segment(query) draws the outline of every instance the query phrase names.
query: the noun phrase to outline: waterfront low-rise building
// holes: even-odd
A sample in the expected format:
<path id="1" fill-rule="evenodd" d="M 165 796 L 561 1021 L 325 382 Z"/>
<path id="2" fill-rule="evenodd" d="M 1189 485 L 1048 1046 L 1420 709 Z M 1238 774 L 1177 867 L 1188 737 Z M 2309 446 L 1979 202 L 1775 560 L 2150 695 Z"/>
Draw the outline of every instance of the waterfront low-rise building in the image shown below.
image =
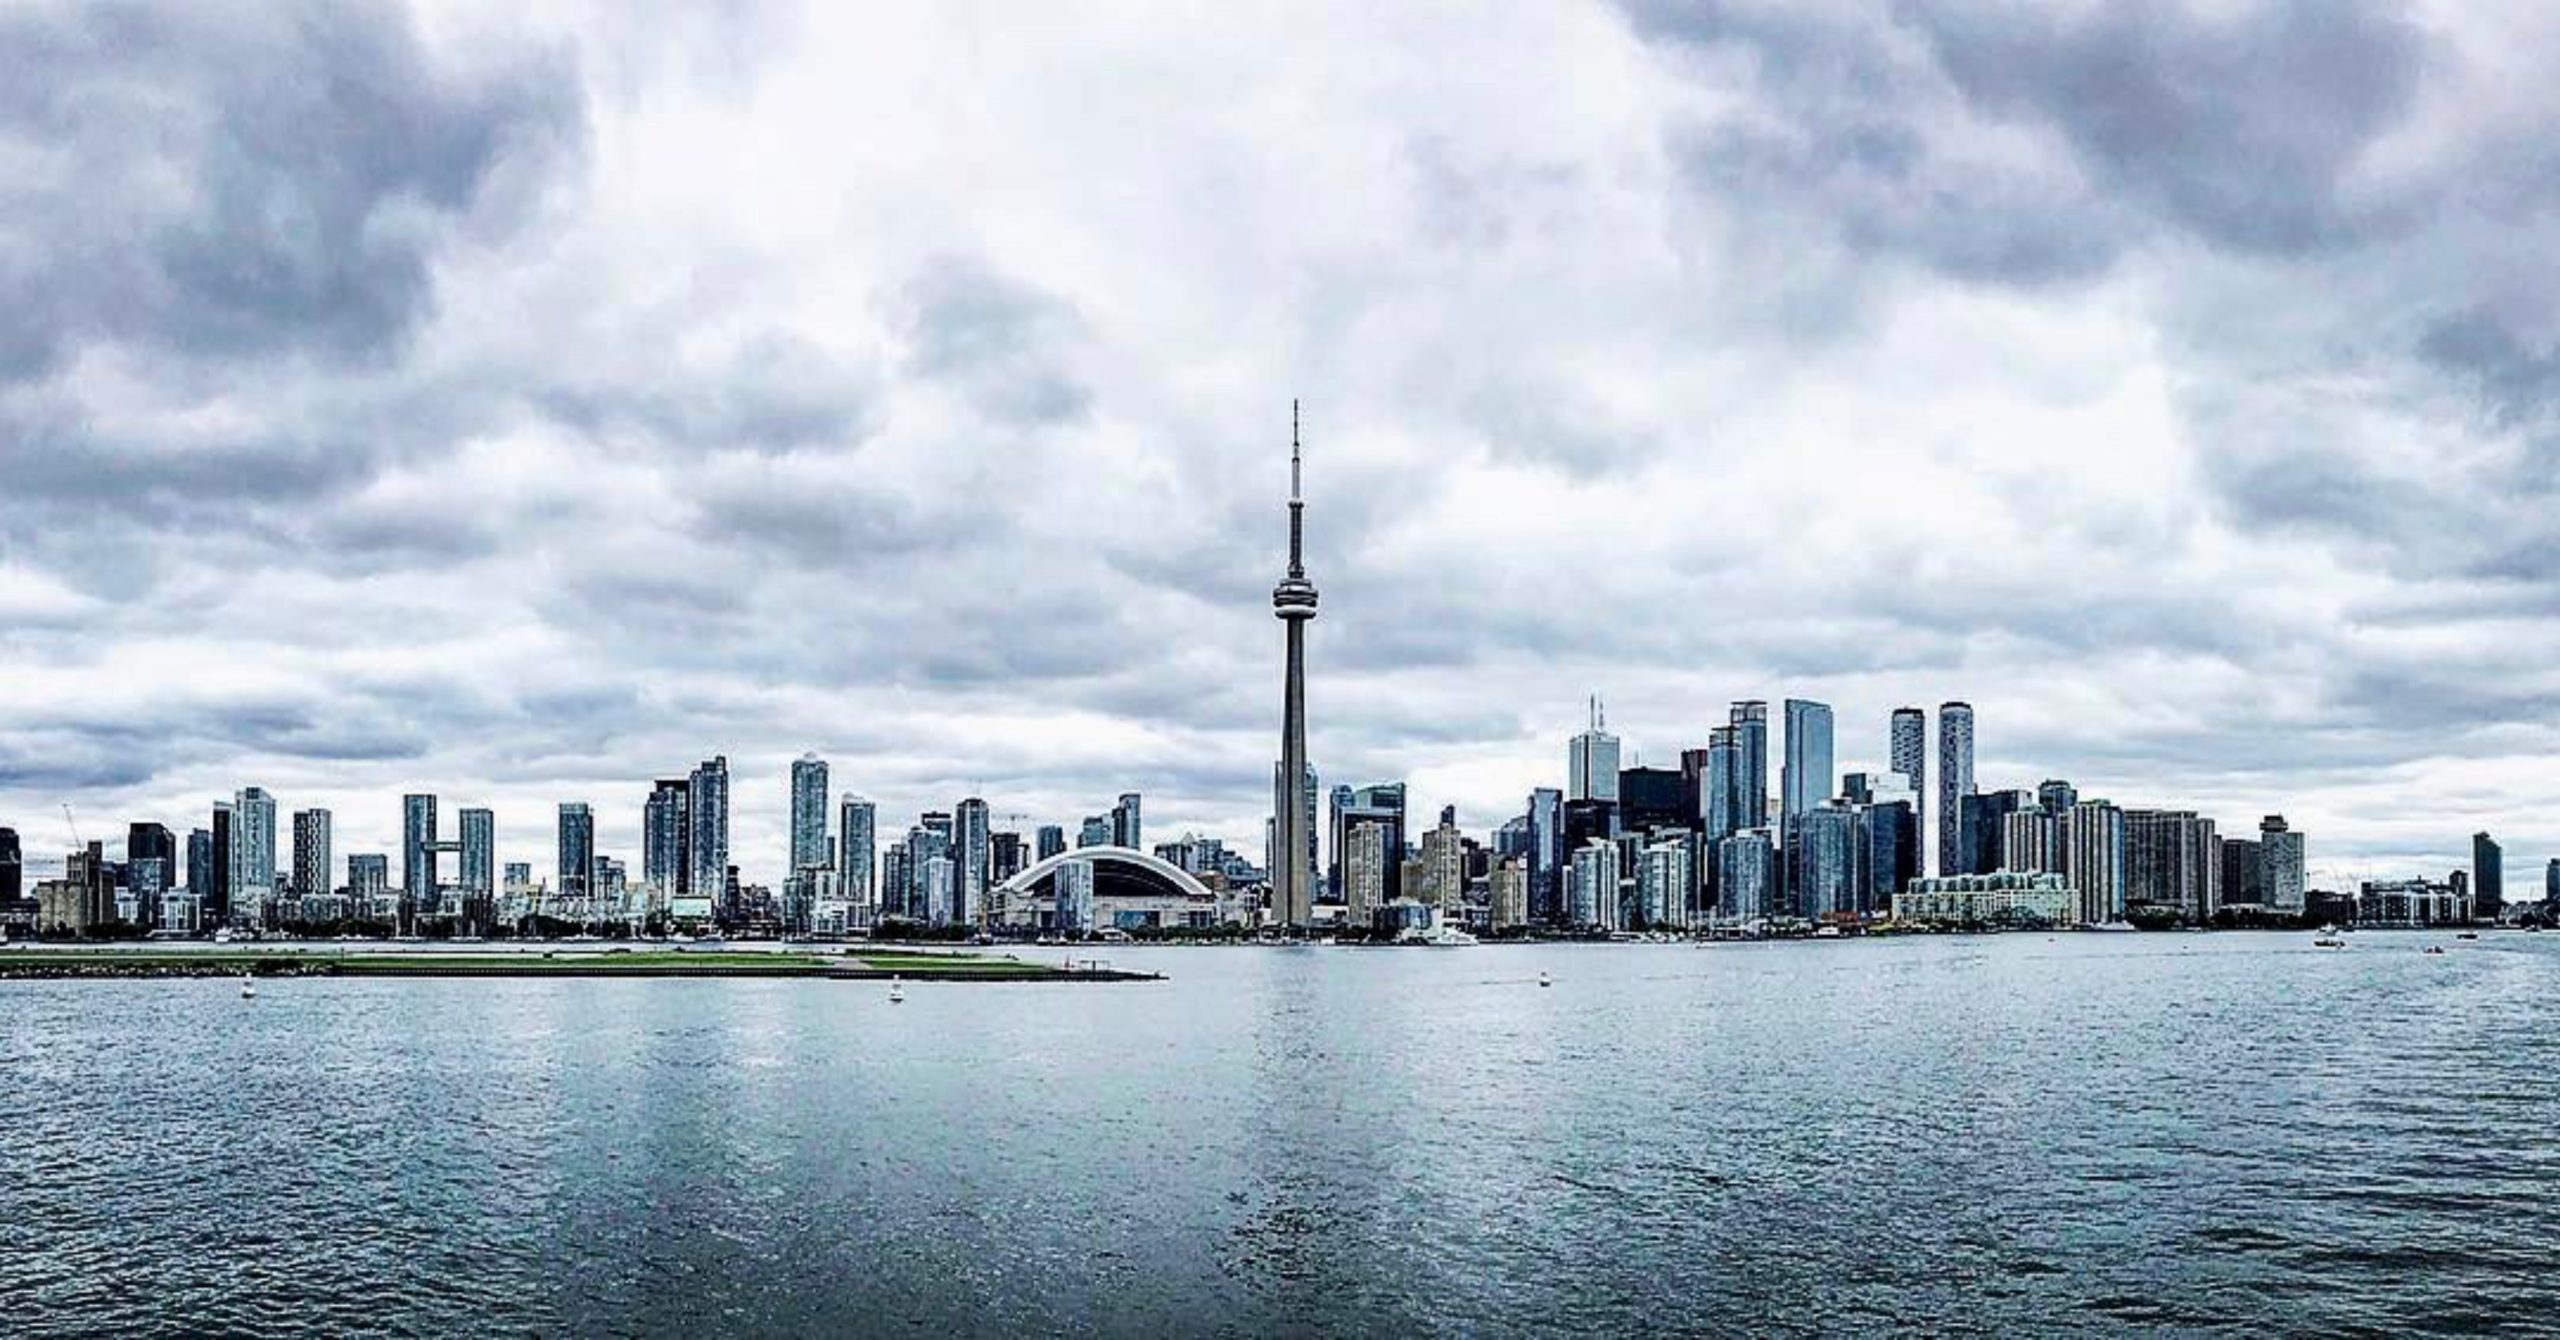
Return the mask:
<path id="1" fill-rule="evenodd" d="M 2473 916 L 2473 896 L 2469 890 L 2450 882 L 2441 883 L 2420 879 L 2366 882 L 2361 885 L 2355 899 L 2355 918 L 2357 925 L 2384 928 L 2408 928 L 2469 923 Z"/>
<path id="2" fill-rule="evenodd" d="M 1961 925 L 2073 925 L 2082 920 L 2082 897 L 2063 876 L 2047 872 L 2015 872 L 1916 879 L 1892 904 L 1897 921 Z"/>

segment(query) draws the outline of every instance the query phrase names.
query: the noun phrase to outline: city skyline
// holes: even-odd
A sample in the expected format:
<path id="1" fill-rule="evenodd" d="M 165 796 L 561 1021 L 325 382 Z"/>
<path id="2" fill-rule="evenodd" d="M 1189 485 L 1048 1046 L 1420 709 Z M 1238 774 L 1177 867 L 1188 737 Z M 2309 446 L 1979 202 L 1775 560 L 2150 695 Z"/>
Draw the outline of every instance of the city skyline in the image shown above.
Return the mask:
<path id="1" fill-rule="evenodd" d="M 1962 698 L 1981 706 L 1980 786 L 2070 777 L 2098 794 L 2301 825 L 2334 880 L 2458 867 L 2483 829 L 2524 863 L 2560 846 L 2549 590 L 2547 248 L 2514 154 L 2543 118 L 2499 81 L 2501 53 L 2548 46 L 2553 17 L 2366 8 L 2049 15 L 2003 27 L 1956 3 L 1865 16 L 1567 5 L 1469 19 L 1340 11 L 971 29 L 953 16 L 740 10 L 624 29 L 468 5 L 333 16 L 138 11 L 112 43 L 78 7 L 0 17 L 0 47 L 36 76 L 0 136 L 43 146 L 8 208 L 50 263 L 7 290 L 29 319 L 0 348 L 0 588 L 0 812 L 38 860 L 59 860 L 58 812 L 178 825 L 248 785 L 336 815 L 333 850 L 400 854 L 400 795 L 493 810 L 503 852 L 547 853 L 558 804 L 591 804 L 598 848 L 635 859 L 650 782 L 728 756 L 740 854 L 782 851 L 788 761 L 813 749 L 892 817 L 974 796 L 1061 821 L 1139 789 L 1157 831 L 1209 831 L 1256 852 L 1271 770 L 1267 589 L 1274 403 L 1294 391 L 1323 407 L 1310 758 L 1324 788 L 1399 780 L 1480 830 L 1507 817 L 1602 694 L 1629 760 L 1668 765 L 1745 696 L 1831 705 L 1840 769 L 1886 770 L 1885 714 Z M 1374 69 L 1299 68 L 1273 58 L 1314 27 L 1381 53 Z M 2102 57 L 2129 71 L 2098 108 L 2056 93 Z M 1526 89 L 1503 74 L 1524 51 L 1596 76 Z M 1127 51 L 1185 52 L 1178 78 L 1118 80 Z M 1009 184 L 1001 211 L 942 170 L 955 161 Z M 99 216 L 135 224 L 86 242 L 61 230 Z M 2268 52 L 2321 52 L 2262 80 Z"/>

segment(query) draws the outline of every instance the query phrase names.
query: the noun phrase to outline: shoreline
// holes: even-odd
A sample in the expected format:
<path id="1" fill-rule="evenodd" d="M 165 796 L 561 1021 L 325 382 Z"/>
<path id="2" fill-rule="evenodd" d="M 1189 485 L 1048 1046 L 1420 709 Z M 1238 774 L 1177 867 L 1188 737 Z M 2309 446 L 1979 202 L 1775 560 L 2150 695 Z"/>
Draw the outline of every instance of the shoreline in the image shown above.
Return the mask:
<path id="1" fill-rule="evenodd" d="M 502 978 L 784 978 L 829 980 L 1004 983 L 1161 981 L 1163 974 L 1115 969 L 1092 961 L 1069 966 L 996 956 L 890 952 L 836 955 L 757 951 L 702 952 L 578 951 L 418 952 L 273 948 L 183 948 L 68 946 L 0 949 L 0 980 L 112 980 L 233 977 Z"/>

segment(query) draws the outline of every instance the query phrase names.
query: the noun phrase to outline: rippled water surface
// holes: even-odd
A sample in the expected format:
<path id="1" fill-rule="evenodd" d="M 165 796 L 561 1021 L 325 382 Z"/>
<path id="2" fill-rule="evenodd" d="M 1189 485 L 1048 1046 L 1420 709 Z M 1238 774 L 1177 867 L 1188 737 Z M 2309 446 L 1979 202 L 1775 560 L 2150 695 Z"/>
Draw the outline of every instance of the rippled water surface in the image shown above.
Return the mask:
<path id="1" fill-rule="evenodd" d="M 2538 1330 L 2560 1318 L 2560 935 L 2491 934 L 2476 942 L 2366 933 L 2332 953 L 2299 936 L 2030 936 L 1754 946 L 1119 952 L 1173 980 L 1139 985 L 913 984 L 895 1007 L 876 984 L 781 981 L 278 981 L 247 1003 L 228 981 L 0 982 L 0 1332 L 67 1332 L 1356 1331 L 2043 1329 Z"/>

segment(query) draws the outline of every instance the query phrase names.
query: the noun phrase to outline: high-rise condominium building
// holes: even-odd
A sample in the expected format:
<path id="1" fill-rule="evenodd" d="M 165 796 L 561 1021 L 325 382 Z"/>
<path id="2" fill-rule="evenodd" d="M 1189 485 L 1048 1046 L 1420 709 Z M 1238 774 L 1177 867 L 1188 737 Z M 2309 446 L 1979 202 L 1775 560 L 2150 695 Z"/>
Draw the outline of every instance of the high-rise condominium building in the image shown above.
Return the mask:
<path id="1" fill-rule="evenodd" d="M 234 924 L 264 926 L 267 904 L 275 898 L 277 865 L 277 806 L 273 797 L 254 785 L 238 792 L 233 803 L 233 830 L 231 848 L 231 886 Z"/>
<path id="2" fill-rule="evenodd" d="M 207 926 L 222 926 L 231 924 L 232 839 L 236 816 L 233 801 L 216 801 L 210 818 L 210 885 L 195 890 L 203 900 L 200 907 L 200 923 Z"/>
<path id="3" fill-rule="evenodd" d="M 991 854 L 989 807 L 983 799 L 972 797 L 960 801 L 953 814 L 954 870 L 961 921 L 973 924 L 983 922 L 989 911 L 987 900 Z"/>
<path id="4" fill-rule="evenodd" d="M 1035 862 L 1062 854 L 1066 849 L 1065 831 L 1062 825 L 1041 825 L 1037 830 Z"/>
<path id="5" fill-rule="evenodd" d="M 1701 814 L 1703 832 L 1710 843 L 1746 826 L 1743 790 L 1743 760 L 1736 727 L 1728 725 L 1711 728 L 1703 766 Z"/>
<path id="6" fill-rule="evenodd" d="M 692 897 L 710 899 L 716 915 L 726 920 L 736 911 L 725 905 L 730 855 L 730 780 L 725 755 L 705 760 L 689 775 L 687 790 L 687 841 L 688 891 Z"/>
<path id="7" fill-rule="evenodd" d="M 2221 904 L 2221 875 L 2214 821 L 2190 811 L 2126 810 L 2126 905 L 2173 912 L 2199 924 L 2211 918 Z"/>
<path id="8" fill-rule="evenodd" d="M 1143 850 L 1141 811 L 1142 797 L 1137 791 L 1120 794 L 1110 814 L 1114 844 L 1134 850 Z"/>
<path id="9" fill-rule="evenodd" d="M 1766 701 L 1744 700 L 1733 703 L 1729 712 L 1729 723 L 1735 734 L 1740 782 L 1740 793 L 1737 821 L 1739 828 L 1760 828 L 1769 825 L 1768 714 Z"/>
<path id="10" fill-rule="evenodd" d="M 1939 711 L 1939 762 L 1935 803 L 1937 851 L 1933 867 L 1941 877 L 1958 873 L 1964 850 L 1961 798 L 1974 792 L 1974 712 L 1969 704 L 1959 701 L 1942 702 Z"/>
<path id="11" fill-rule="evenodd" d="M 1461 837 L 1452 816 L 1444 814 L 1440 824 L 1422 834 L 1420 858 L 1422 885 L 1413 895 L 1437 907 L 1453 919 L 1462 912 L 1465 881 L 1464 852 Z"/>
<path id="12" fill-rule="evenodd" d="M 876 806 L 866 799 L 848 793 L 839 802 L 839 825 L 838 868 L 840 894 L 858 907 L 870 908 L 875 897 L 875 864 L 877 855 Z"/>
<path id="13" fill-rule="evenodd" d="M 1717 869 L 1715 919 L 1721 923 L 1738 926 L 1777 915 L 1777 865 L 1770 833 L 1766 828 L 1750 828 L 1729 835 L 1715 845 Z"/>
<path id="14" fill-rule="evenodd" d="M 1854 809 L 1836 804 L 1824 804 L 1791 816 L 1791 840 L 1795 854 L 1794 912 L 1807 919 L 1821 920 L 1858 914 L 1867 910 L 1865 894 L 1857 879 L 1858 826 Z"/>
<path id="15" fill-rule="evenodd" d="M 437 883 L 438 801 L 433 794 L 413 793 L 403 797 L 402 888 L 405 897 L 416 911 L 428 915 L 436 914 Z"/>
<path id="16" fill-rule="evenodd" d="M 1798 840 L 1802 818 L 1829 800 L 1837 781 L 1833 749 L 1833 716 L 1828 704 L 1791 699 L 1784 701 L 1784 756 L 1780 776 L 1781 803 L 1779 829 L 1782 849 L 1780 879 L 1792 905 L 1801 912 L 1806 901 L 1795 891 L 1806 873 L 1802 866 L 1803 855 Z"/>
<path id="17" fill-rule="evenodd" d="M 465 896 L 477 900 L 491 899 L 496 893 L 498 869 L 494 849 L 494 812 L 487 807 L 466 807 L 458 813 L 460 868 L 456 879 Z"/>
<path id="18" fill-rule="evenodd" d="M 1586 731 L 1573 737 L 1569 744 L 1567 800 L 1598 800 L 1614 802 L 1619 798 L 1620 744 L 1618 737 L 1605 731 L 1605 714 L 1595 697 L 1591 704 L 1590 723 Z"/>
<path id="19" fill-rule="evenodd" d="M 2265 905 L 2270 909 L 2283 912 L 2301 912 L 2305 904 L 2305 843 L 2303 834 L 2291 829 L 2281 815 L 2269 815 L 2262 820 L 2259 839 L 2260 873 L 2258 883 Z"/>
<path id="20" fill-rule="evenodd" d="M 796 878 L 804 871 L 831 865 L 828 818 L 829 774 L 828 764 L 813 753 L 793 761 L 790 774 L 788 862 L 785 871 L 786 878 Z"/>
<path id="21" fill-rule="evenodd" d="M 2079 896 L 2079 920 L 2090 925 L 2122 921 L 2125 912 L 2126 832 L 2124 811 L 2102 799 L 2079 800 L 2069 814 L 2066 841 L 2069 883 Z"/>
<path id="22" fill-rule="evenodd" d="M 660 899 L 689 896 L 691 889 L 689 778 L 657 779 L 644 807 L 643 857 L 643 883 Z"/>
<path id="23" fill-rule="evenodd" d="M 1902 785 L 1910 791 L 1915 819 L 1925 825 L 1927 818 L 1926 713 L 1918 707 L 1902 707 L 1892 711 L 1889 722 L 1889 769 L 1902 779 Z"/>
<path id="24" fill-rule="evenodd" d="M 593 817 L 590 805 L 580 802 L 563 802 L 558 807 L 557 832 L 557 887 L 564 898 L 584 897 L 594 891 L 595 858 Z"/>
<path id="25" fill-rule="evenodd" d="M 334 887 L 331 811 L 315 808 L 293 813 L 293 889 L 299 896 L 312 897 L 330 894 Z"/>
<path id="26" fill-rule="evenodd" d="M 1596 838 L 1573 853 L 1567 882 L 1571 921 L 1578 926 L 1612 930 L 1621 929 L 1622 913 L 1620 894 L 1622 861 L 1617 843 Z"/>

